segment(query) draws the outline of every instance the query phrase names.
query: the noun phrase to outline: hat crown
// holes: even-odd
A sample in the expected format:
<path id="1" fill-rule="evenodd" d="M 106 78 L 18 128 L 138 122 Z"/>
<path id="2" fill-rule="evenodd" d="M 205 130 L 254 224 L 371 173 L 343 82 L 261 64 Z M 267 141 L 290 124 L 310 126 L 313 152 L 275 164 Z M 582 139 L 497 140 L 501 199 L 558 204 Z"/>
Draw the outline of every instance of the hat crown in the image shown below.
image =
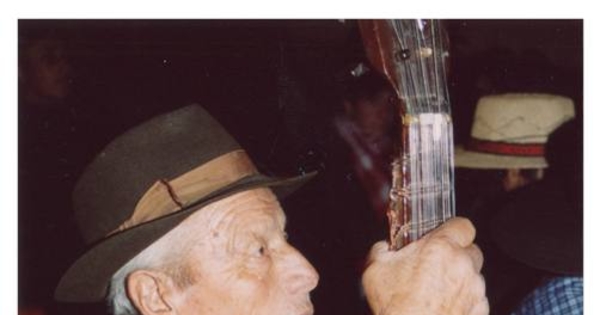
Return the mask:
<path id="1" fill-rule="evenodd" d="M 565 122 L 573 118 L 575 114 L 573 101 L 566 97 L 547 94 L 531 94 L 509 93 L 500 95 L 493 95 L 482 97 L 477 104 L 471 135 L 473 139 L 492 141 L 514 143 L 545 143 L 550 133 Z"/>
<path id="2" fill-rule="evenodd" d="M 93 243 L 114 232 L 121 223 L 131 216 L 138 202 L 145 192 L 158 180 L 169 180 L 179 176 L 215 158 L 241 148 L 238 143 L 201 106 L 191 105 L 170 113 L 159 116 L 131 129 L 108 144 L 86 169 L 75 186 L 73 200 L 76 220 L 86 243 Z"/>
<path id="3" fill-rule="evenodd" d="M 528 168 L 543 168 L 548 166 L 544 156 L 545 145 L 550 133 L 561 125 L 575 116 L 574 104 L 571 99 L 561 96 L 537 93 L 508 93 L 506 94 L 484 96 L 478 102 L 471 131 L 471 137 L 464 148 L 460 146 L 455 149 L 455 166 L 460 167 L 484 169 Z"/>

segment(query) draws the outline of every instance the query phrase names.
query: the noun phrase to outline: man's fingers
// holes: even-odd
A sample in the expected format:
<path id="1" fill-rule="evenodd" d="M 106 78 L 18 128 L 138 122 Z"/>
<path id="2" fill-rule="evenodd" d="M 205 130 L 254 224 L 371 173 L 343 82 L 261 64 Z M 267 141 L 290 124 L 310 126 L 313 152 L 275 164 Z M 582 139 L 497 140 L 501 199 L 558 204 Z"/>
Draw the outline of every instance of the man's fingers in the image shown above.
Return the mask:
<path id="1" fill-rule="evenodd" d="M 470 286 L 473 291 L 475 295 L 473 301 L 475 302 L 469 314 L 478 315 L 484 314 L 487 315 L 489 311 L 489 306 L 488 301 L 486 295 L 486 287 L 484 278 L 482 274 L 477 274 L 473 279 L 473 281 Z"/>
<path id="2" fill-rule="evenodd" d="M 488 299 L 484 297 L 473 307 L 469 313 L 469 315 L 488 315 L 489 313 L 489 304 Z"/>
<path id="3" fill-rule="evenodd" d="M 430 233 L 432 237 L 440 237 L 452 240 L 454 242 L 461 247 L 465 247 L 470 245 L 474 241 L 475 235 L 475 229 L 472 223 L 467 219 L 460 217 L 455 217 L 450 219 L 444 223 L 438 228 L 434 230 Z"/>
<path id="4" fill-rule="evenodd" d="M 479 248 L 476 244 L 473 244 L 469 246 L 465 248 L 465 249 L 467 253 L 471 258 L 473 262 L 474 267 L 477 272 L 480 272 L 482 268 L 484 260 L 483 254 Z"/>
<path id="5" fill-rule="evenodd" d="M 373 261 L 379 259 L 385 255 L 389 255 L 390 253 L 389 248 L 389 244 L 385 241 L 379 241 L 373 245 L 369 253 L 368 258 L 368 264 L 369 264 Z"/>
<path id="6" fill-rule="evenodd" d="M 389 245 L 387 241 L 379 241 L 372 246 L 371 253 L 375 255 L 378 255 L 389 252 Z"/>

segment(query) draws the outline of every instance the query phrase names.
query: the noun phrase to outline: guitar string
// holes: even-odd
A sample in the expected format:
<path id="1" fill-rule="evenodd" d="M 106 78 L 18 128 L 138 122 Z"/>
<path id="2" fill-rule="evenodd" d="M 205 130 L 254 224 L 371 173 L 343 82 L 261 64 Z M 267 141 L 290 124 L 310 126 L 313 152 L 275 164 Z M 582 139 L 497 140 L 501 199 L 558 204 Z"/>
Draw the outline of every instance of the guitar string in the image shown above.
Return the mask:
<path id="1" fill-rule="evenodd" d="M 401 51 L 406 52 L 408 47 L 409 58 L 400 62 L 398 77 L 402 88 L 404 102 L 409 122 L 409 144 L 407 156 L 410 182 L 409 187 L 404 188 L 405 192 L 400 194 L 404 198 L 409 198 L 411 221 L 402 223 L 401 232 L 410 234 L 410 240 L 415 240 L 454 215 L 453 172 L 453 142 L 451 121 L 448 116 L 450 111 L 444 71 L 443 56 L 444 51 L 442 45 L 440 28 L 437 21 L 407 20 L 395 20 L 392 26 Z M 430 112 L 439 116 L 429 116 Z"/>

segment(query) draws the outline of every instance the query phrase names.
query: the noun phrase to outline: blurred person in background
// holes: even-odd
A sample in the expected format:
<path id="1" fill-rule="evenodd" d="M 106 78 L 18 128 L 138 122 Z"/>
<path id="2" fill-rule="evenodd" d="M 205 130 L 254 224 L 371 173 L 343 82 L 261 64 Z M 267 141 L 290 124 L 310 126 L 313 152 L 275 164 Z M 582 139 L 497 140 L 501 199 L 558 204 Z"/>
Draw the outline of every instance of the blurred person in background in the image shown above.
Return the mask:
<path id="1" fill-rule="evenodd" d="M 340 313 L 355 314 L 369 314 L 369 308 L 360 284 L 358 280 L 364 269 L 366 254 L 373 243 L 387 237 L 388 226 L 386 213 L 391 185 L 391 165 L 395 143 L 394 129 L 397 123 L 395 108 L 395 92 L 386 78 L 370 68 L 367 63 L 359 63 L 341 79 L 340 100 L 337 113 L 333 119 L 328 141 L 328 153 L 323 174 L 322 189 L 327 203 L 322 205 L 325 215 L 319 229 L 323 245 L 320 249 L 325 260 L 321 264 L 323 271 L 321 281 L 322 289 L 327 296 L 326 303 L 339 309 Z"/>
<path id="2" fill-rule="evenodd" d="M 568 314 L 575 315 L 583 314 L 583 152 L 581 130 L 575 120 L 564 124 L 550 135 L 546 148 L 546 159 L 549 165 L 543 180 L 514 191 L 515 195 L 491 220 L 491 235 L 493 240 L 506 255 L 518 262 L 535 269 L 542 275 L 535 286 L 513 311 L 514 315 Z"/>
<path id="3" fill-rule="evenodd" d="M 483 96 L 477 103 L 470 138 L 465 146 L 457 146 L 455 153 L 455 160 L 457 184 L 457 214 L 470 218 L 478 230 L 476 242 L 481 248 L 486 258 L 483 273 L 486 278 L 488 296 L 490 301 L 490 310 L 492 314 L 507 314 L 511 309 L 538 279 L 539 274 L 525 266 L 515 263 L 502 253 L 490 239 L 490 219 L 501 210 L 502 206 L 511 200 L 518 189 L 528 186 L 541 180 L 548 165 L 545 156 L 546 142 L 551 132 L 575 116 L 573 100 L 565 97 L 547 94 L 516 93 Z"/>

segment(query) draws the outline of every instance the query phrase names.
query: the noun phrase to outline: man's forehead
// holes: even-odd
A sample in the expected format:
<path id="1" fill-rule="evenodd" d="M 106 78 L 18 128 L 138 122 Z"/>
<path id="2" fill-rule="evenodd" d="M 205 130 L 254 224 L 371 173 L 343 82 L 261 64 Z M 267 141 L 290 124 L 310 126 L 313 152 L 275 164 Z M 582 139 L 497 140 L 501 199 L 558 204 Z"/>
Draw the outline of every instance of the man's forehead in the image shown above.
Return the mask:
<path id="1" fill-rule="evenodd" d="M 241 220 L 246 221 L 246 220 L 267 218 L 274 219 L 281 227 L 285 227 L 286 221 L 286 217 L 276 197 L 270 189 L 266 188 L 256 188 L 258 189 L 249 190 L 238 193 L 208 205 L 202 209 L 200 209 L 185 221 L 194 221 L 194 224 L 204 224 L 215 229 L 219 225 Z"/>
<path id="2" fill-rule="evenodd" d="M 273 215 L 282 226 L 285 226 L 286 217 L 275 194 L 268 188 L 258 188 L 252 190 L 244 191 L 230 197 L 228 197 L 234 199 L 235 206 L 240 208 L 240 213 L 244 213 L 249 210 L 256 209 L 264 210 L 260 214 Z"/>

